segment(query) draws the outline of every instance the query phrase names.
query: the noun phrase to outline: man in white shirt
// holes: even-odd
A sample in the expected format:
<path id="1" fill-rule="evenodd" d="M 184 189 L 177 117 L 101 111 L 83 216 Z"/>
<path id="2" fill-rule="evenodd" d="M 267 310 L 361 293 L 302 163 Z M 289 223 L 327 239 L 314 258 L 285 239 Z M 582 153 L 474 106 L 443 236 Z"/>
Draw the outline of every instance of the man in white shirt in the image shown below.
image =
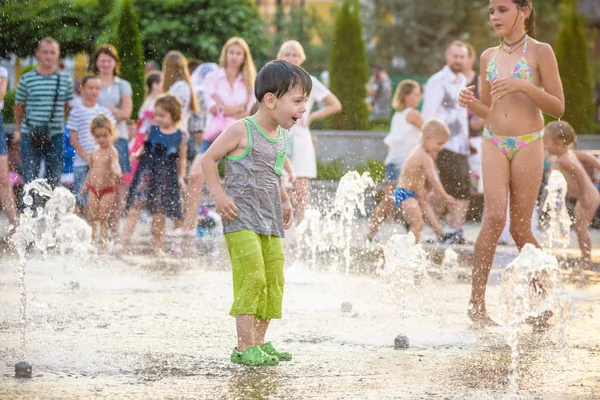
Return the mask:
<path id="1" fill-rule="evenodd" d="M 468 157 L 470 153 L 468 116 L 466 108 L 458 106 L 459 91 L 467 85 L 467 79 L 463 73 L 468 54 L 468 50 L 464 42 L 455 41 L 445 50 L 446 65 L 438 72 L 429 78 L 424 88 L 424 99 L 422 113 L 424 120 L 436 118 L 444 122 L 450 130 L 451 134 L 450 138 L 438 156 L 437 163 L 441 182 L 445 190 L 458 201 L 453 205 L 447 205 L 448 213 L 446 220 L 451 230 L 445 236 L 447 243 L 464 243 L 462 230 L 466 217 L 470 196 L 470 175 Z"/>

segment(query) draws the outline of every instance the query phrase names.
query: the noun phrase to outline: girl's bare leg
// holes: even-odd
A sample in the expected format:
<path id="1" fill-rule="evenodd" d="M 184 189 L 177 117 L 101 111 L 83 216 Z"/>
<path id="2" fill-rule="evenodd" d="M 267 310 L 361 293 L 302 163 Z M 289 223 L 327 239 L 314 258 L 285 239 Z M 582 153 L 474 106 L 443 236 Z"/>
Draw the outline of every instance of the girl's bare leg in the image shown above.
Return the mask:
<path id="1" fill-rule="evenodd" d="M 119 183 L 117 186 L 117 192 L 114 203 L 114 208 L 112 213 L 110 222 L 111 224 L 111 228 L 115 234 L 118 234 L 120 221 L 125 212 L 127 200 L 127 196 L 129 192 L 129 186 Z"/>
<path id="2" fill-rule="evenodd" d="M 542 140 L 537 140 L 522 148 L 514 157 L 511 163 L 510 214 L 510 233 L 520 251 L 526 243 L 530 243 L 539 248 L 541 248 L 540 244 L 534 236 L 531 229 L 533 212 L 538 198 L 543 172 L 544 149 Z"/>
<path id="3" fill-rule="evenodd" d="M 411 198 L 404 201 L 401 205 L 401 207 L 405 221 L 409 224 L 410 228 L 410 232 L 412 232 L 415 238 L 415 243 L 419 243 L 420 239 L 420 234 L 423 228 L 424 224 L 422 215 L 422 211 L 417 200 L 413 198 Z"/>
<path id="4" fill-rule="evenodd" d="M 309 188 L 310 182 L 309 178 L 302 177 L 296 179 L 294 183 L 294 188 L 293 193 L 291 197 L 292 203 L 294 210 L 294 215 L 297 225 L 302 221 L 305 210 L 310 201 L 310 193 Z"/>
<path id="5" fill-rule="evenodd" d="M 584 208 L 579 200 L 578 201 L 575 208 L 575 230 L 577 234 L 579 245 L 582 255 L 582 260 L 584 264 L 584 268 L 590 268 L 592 263 L 591 256 L 591 238 L 589 232 L 589 226 L 595 214 L 598 207 L 598 202 L 593 202 L 592 207 Z M 575 272 L 581 275 L 582 271 L 580 269 Z"/>
<path id="6" fill-rule="evenodd" d="M 99 208 L 100 206 L 100 202 L 98 198 L 93 194 L 89 192 L 87 197 L 86 210 L 86 214 L 88 222 L 92 228 L 92 243 L 95 245 L 98 238 L 98 231 L 97 226 L 100 216 Z"/>
<path id="7" fill-rule="evenodd" d="M 393 200 L 393 193 L 396 186 L 394 182 L 389 182 L 389 181 L 385 183 L 384 189 L 384 193 L 383 197 L 381 201 L 378 205 L 375 211 L 371 220 L 370 231 L 367 238 L 372 239 L 379 230 L 385 219 L 387 214 L 391 212 L 395 207 Z"/>
<path id="8" fill-rule="evenodd" d="M 152 229 L 155 239 L 154 243 L 155 245 L 155 249 L 159 251 L 163 251 L 165 246 L 165 242 L 164 240 L 166 224 L 166 219 L 164 214 L 157 213 L 153 215 Z"/>
<path id="9" fill-rule="evenodd" d="M 135 229 L 135 227 L 140 216 L 143 207 L 143 203 L 135 199 L 134 202 L 130 208 L 127 217 L 124 227 L 122 231 L 121 241 L 122 245 L 122 252 L 125 253 L 127 252 L 131 237 Z"/>
<path id="10" fill-rule="evenodd" d="M 116 193 L 108 193 L 101 198 L 99 202 L 99 208 L 98 215 L 99 213 L 100 231 L 100 249 L 105 250 L 108 241 L 109 227 L 109 221 L 112 214 L 115 203 Z"/>
<path id="11" fill-rule="evenodd" d="M 496 325 L 489 316 L 486 309 L 486 293 L 487 283 L 498 241 L 506 221 L 506 212 L 509 192 L 510 172 L 510 162 L 490 140 L 484 139 L 482 145 L 482 169 L 484 188 L 484 213 L 482 226 L 476 241 L 474 249 L 474 262 L 472 276 L 472 289 L 470 301 L 469 317 L 475 322 L 485 325 Z"/>
<path id="12" fill-rule="evenodd" d="M 8 179 L 8 175 L 9 171 L 8 166 L 8 159 L 7 155 L 0 155 L 0 201 L 2 205 L 4 211 L 12 226 L 15 228 L 18 222 L 16 216 L 17 214 L 15 200 L 13 194 L 13 192 Z"/>
<path id="13" fill-rule="evenodd" d="M 189 181 L 187 187 L 185 206 L 185 213 L 183 223 L 183 229 L 187 231 L 192 230 L 196 227 L 198 212 L 202 199 L 203 176 L 200 162 L 201 160 L 201 155 L 197 155 L 194 160 L 190 168 L 189 177 Z"/>
<path id="14" fill-rule="evenodd" d="M 532 244 L 538 248 L 542 248 L 534 236 L 531 229 L 533 212 L 538 198 L 543 172 L 544 149 L 542 140 L 536 140 L 523 148 L 516 154 L 511 163 L 510 218 L 510 233 L 520 251 L 528 243 Z M 527 323 L 538 326 L 543 326 L 554 313 L 547 311 L 537 317 L 531 317 L 526 320 Z M 543 295 L 545 291 L 537 279 L 533 279 L 530 284 L 531 288 Z"/>

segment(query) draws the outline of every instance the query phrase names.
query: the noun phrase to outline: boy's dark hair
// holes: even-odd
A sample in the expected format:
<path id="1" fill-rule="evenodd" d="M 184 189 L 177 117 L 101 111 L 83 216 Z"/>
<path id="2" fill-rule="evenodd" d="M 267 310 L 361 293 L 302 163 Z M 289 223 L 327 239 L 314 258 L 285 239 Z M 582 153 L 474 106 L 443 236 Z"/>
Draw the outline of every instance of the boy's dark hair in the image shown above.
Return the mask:
<path id="1" fill-rule="evenodd" d="M 86 85 L 89 80 L 96 79 L 100 79 L 98 75 L 86 75 L 81 82 L 81 85 L 82 87 Z"/>
<path id="2" fill-rule="evenodd" d="M 261 102 L 267 93 L 271 93 L 278 98 L 282 97 L 294 87 L 299 86 L 305 95 L 310 95 L 312 88 L 312 81 L 308 73 L 302 68 L 282 60 L 276 60 L 268 63 L 259 71 L 255 83 L 255 95 L 257 102 Z"/>

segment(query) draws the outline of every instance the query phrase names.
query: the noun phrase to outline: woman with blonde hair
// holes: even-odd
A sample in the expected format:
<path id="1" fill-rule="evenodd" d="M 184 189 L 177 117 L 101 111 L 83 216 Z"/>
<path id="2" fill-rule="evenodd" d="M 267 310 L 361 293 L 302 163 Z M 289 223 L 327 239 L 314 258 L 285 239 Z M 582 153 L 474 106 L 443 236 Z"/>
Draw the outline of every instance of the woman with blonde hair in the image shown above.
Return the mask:
<path id="1" fill-rule="evenodd" d="M 204 99 L 208 113 L 202 144 L 199 149 L 190 169 L 184 221 L 182 230 L 173 233 L 188 236 L 195 236 L 197 218 L 202 196 L 203 178 L 200 161 L 203 154 L 221 132 L 238 119 L 248 116 L 255 99 L 253 91 L 256 77 L 256 69 L 248 46 L 244 39 L 237 37 L 232 37 L 225 44 L 222 49 L 219 60 L 219 69 L 206 75 L 204 82 Z"/>
<path id="2" fill-rule="evenodd" d="M 314 121 L 339 112 L 342 108 L 340 101 L 328 88 L 311 75 L 312 85 L 312 91 L 307 106 L 307 111 L 301 120 L 289 130 L 289 139 L 291 144 L 292 152 L 290 157 L 295 175 L 294 188 L 291 198 L 297 223 L 302 221 L 305 208 L 310 202 L 309 180 L 316 178 L 317 174 L 315 150 L 310 131 L 310 124 Z M 278 53 L 277 58 L 299 66 L 306 60 L 305 52 L 301 44 L 295 40 L 289 40 L 282 44 Z M 312 107 L 315 102 L 322 102 L 326 105 L 317 111 L 311 112 Z"/>

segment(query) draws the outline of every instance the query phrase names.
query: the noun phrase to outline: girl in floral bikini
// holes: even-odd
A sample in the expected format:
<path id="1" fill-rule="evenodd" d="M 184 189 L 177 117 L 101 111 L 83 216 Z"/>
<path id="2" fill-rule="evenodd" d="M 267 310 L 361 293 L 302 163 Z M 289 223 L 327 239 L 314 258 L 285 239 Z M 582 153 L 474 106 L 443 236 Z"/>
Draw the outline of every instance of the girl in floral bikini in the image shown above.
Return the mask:
<path id="1" fill-rule="evenodd" d="M 486 286 L 498 240 L 505 224 L 507 204 L 510 194 L 510 232 L 519 250 L 528 242 L 540 247 L 531 230 L 531 220 L 542 177 L 544 150 L 542 138 L 544 125 L 542 112 L 560 118 L 564 111 L 564 96 L 555 55 L 550 45 L 536 41 L 534 23 L 535 15 L 532 0 L 491 0 L 489 9 L 491 24 L 501 40 L 501 44 L 482 53 L 480 62 L 481 70 L 480 101 L 473 97 L 473 86 L 462 89 L 459 98 L 460 105 L 468 108 L 477 116 L 486 120 L 482 150 L 482 168 L 484 187 L 484 213 L 483 224 L 475 245 L 471 295 L 468 316 L 476 323 L 482 325 L 497 325 L 487 314 L 485 299 Z"/>

